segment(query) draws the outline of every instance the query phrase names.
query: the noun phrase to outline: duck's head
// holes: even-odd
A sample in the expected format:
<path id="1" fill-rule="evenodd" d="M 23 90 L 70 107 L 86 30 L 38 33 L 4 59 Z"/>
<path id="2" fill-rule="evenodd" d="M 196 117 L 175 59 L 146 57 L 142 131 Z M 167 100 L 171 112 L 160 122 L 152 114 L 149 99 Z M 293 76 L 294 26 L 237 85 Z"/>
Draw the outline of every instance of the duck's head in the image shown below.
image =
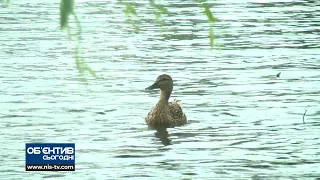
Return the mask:
<path id="1" fill-rule="evenodd" d="M 172 78 L 169 75 L 165 74 L 161 74 L 163 75 L 159 75 L 154 83 L 150 86 L 146 88 L 146 90 L 149 89 L 162 89 L 160 90 L 168 93 L 169 93 L 169 95 L 171 94 L 173 87 L 173 82 Z"/>

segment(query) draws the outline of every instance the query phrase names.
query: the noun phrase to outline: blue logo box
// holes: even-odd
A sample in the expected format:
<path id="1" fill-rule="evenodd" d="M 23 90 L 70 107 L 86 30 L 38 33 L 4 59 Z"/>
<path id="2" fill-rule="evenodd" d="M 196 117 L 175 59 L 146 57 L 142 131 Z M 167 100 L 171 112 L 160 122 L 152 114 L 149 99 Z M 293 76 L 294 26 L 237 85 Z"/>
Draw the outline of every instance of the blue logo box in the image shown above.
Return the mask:
<path id="1" fill-rule="evenodd" d="M 26 154 L 26 171 L 75 171 L 75 143 L 26 143 L 25 156 Z"/>

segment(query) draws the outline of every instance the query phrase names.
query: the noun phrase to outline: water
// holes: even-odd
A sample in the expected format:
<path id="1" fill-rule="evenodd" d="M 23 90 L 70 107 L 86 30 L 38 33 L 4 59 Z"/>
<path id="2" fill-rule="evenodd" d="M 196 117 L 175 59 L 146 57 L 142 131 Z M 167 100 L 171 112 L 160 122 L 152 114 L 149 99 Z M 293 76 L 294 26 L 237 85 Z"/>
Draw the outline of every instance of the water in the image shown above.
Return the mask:
<path id="1" fill-rule="evenodd" d="M 126 20 L 119 4 L 94 1 L 90 3 L 77 1 L 76 11 L 82 26 L 81 55 L 101 79 L 94 79 L 90 75 L 80 76 L 73 61 L 74 41 L 68 41 L 67 32 L 59 30 L 59 6 L 57 2 L 37 1 L 11 1 L 9 6 L 2 2 L 0 13 L 1 33 L 0 70 L 1 74 L 0 97 L 1 108 L 0 133 L 1 148 L 0 153 L 0 170 L 2 179 L 40 179 L 47 178 L 70 179 L 161 179 L 170 177 L 176 179 L 320 179 L 320 132 L 319 85 L 320 75 L 319 26 L 320 20 L 319 1 L 267 1 L 228 1 L 222 0 L 211 2 L 213 15 L 220 20 L 214 26 L 216 44 L 214 50 L 210 50 L 208 37 L 209 27 L 201 8 L 191 1 L 174 1 L 164 4 L 172 14 L 162 16 L 166 26 L 162 28 L 154 23 L 154 10 L 144 1 L 136 2 L 141 34 L 136 34 Z M 163 73 L 171 74 L 175 84 L 172 98 L 180 99 L 189 122 L 186 126 L 168 129 L 169 137 L 163 139 L 156 137 L 155 132 L 147 129 L 143 118 L 157 101 L 158 91 L 148 92 L 143 89 L 152 84 L 158 75 Z M 25 172 L 24 149 L 26 142 L 75 142 L 77 151 L 75 172 Z M 72 20 L 73 34 L 76 28 Z M 275 76 L 281 71 L 280 77 Z"/>

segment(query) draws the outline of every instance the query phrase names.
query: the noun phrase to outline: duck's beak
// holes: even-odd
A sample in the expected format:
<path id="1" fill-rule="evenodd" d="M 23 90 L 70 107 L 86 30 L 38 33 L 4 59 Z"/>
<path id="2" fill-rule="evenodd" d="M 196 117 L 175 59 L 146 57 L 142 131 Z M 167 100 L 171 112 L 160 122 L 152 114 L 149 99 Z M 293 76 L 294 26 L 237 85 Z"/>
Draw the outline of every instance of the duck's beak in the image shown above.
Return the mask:
<path id="1" fill-rule="evenodd" d="M 159 88 L 159 86 L 157 82 L 155 82 L 155 83 L 145 89 L 145 90 L 149 90 Z"/>

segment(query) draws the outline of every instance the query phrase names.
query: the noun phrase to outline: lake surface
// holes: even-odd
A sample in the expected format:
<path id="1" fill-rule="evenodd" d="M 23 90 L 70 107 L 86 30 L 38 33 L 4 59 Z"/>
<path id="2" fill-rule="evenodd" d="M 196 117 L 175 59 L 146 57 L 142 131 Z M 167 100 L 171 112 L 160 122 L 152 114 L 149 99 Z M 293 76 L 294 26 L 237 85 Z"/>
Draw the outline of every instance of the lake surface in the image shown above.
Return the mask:
<path id="1" fill-rule="evenodd" d="M 139 34 L 135 33 L 133 26 L 127 23 L 122 6 L 114 1 L 107 3 L 103 1 L 76 1 L 76 12 L 82 27 L 80 55 L 100 78 L 94 78 L 88 73 L 81 75 L 76 68 L 74 57 L 75 40 L 70 40 L 66 31 L 59 31 L 59 3 L 46 1 L 19 1 L 11 0 L 9 4 L 0 1 L 0 60 L 0 130 L 0 179 L 131 179 L 255 179 L 320 179 L 320 44 L 320 1 L 277 1 L 273 0 L 239 1 L 224 0 L 210 1 L 211 11 L 218 20 L 214 25 L 215 43 L 213 50 L 209 45 L 209 25 L 202 9 L 195 2 L 178 0 L 162 3 L 171 13 L 162 15 L 163 27 L 155 23 L 154 9 L 144 1 L 139 1 L 135 4 L 138 16 L 133 18 L 141 30 Z M 158 101 L 158 91 L 144 91 L 145 87 L 151 85 L 158 76 L 164 73 L 170 74 L 174 80 L 174 90 L 172 97 L 180 100 L 189 121 L 185 126 L 167 129 L 168 137 L 157 137 L 154 131 L 147 128 L 143 118 Z M 25 146 L 26 142 L 76 142 L 76 172 L 25 172 Z M 71 16 L 70 23 L 71 33 L 75 35 L 77 28 Z"/>

